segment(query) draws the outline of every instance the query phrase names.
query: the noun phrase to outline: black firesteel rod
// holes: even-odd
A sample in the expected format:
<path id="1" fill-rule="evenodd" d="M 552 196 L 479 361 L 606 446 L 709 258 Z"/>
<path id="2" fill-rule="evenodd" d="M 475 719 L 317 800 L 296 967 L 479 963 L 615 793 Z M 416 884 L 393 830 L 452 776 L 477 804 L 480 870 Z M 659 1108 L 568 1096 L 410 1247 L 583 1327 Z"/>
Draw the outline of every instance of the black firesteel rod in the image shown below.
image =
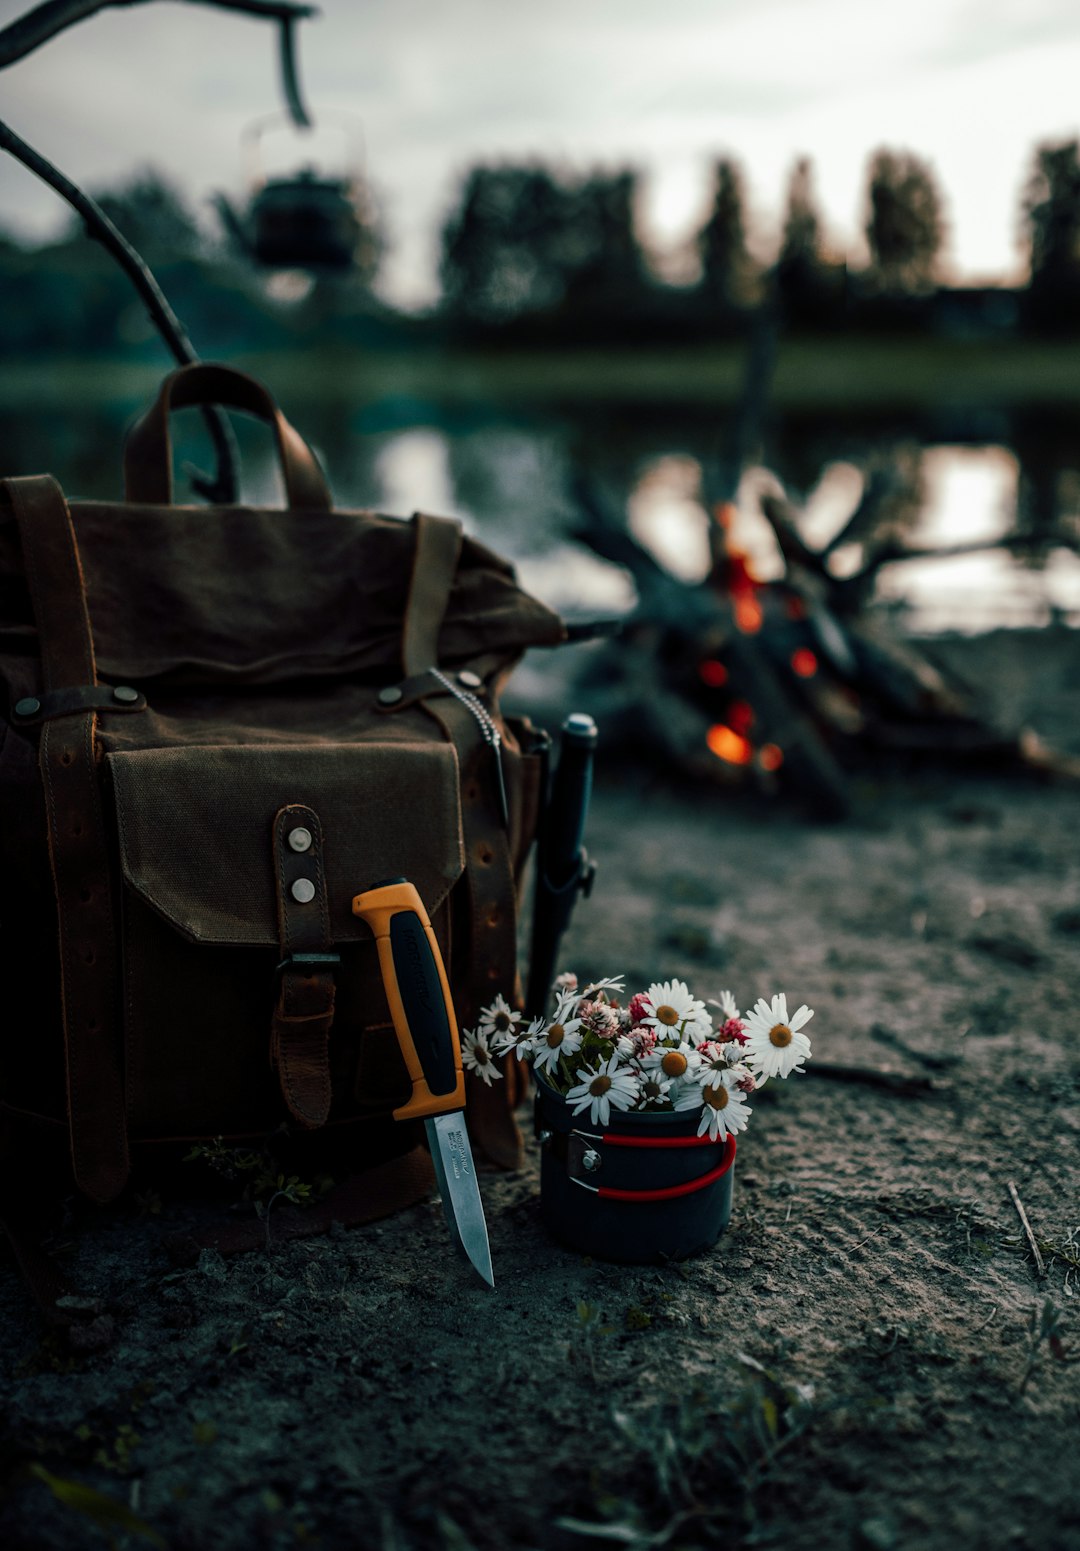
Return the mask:
<path id="1" fill-rule="evenodd" d="M 529 1018 L 544 1014 L 561 942 L 579 893 L 589 894 L 596 869 L 584 850 L 583 839 L 591 792 L 597 728 L 591 716 L 575 712 L 563 724 L 560 755 L 538 841 L 530 971 L 526 1009 Z"/>

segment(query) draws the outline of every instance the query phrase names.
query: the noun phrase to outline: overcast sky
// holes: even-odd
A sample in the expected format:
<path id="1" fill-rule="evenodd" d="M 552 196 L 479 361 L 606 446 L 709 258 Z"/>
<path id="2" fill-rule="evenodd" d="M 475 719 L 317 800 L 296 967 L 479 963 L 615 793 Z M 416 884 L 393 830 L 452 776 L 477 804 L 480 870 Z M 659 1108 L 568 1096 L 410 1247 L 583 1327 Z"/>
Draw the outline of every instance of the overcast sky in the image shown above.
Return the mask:
<path id="1" fill-rule="evenodd" d="M 321 17 L 301 27 L 301 71 L 311 108 L 353 112 L 362 127 L 365 161 L 392 235 L 385 288 L 397 301 L 422 302 L 433 296 L 437 231 L 465 168 L 475 159 L 540 155 L 581 168 L 632 162 L 645 172 L 643 216 L 651 232 L 672 243 L 699 218 L 713 157 L 733 154 L 746 169 L 753 212 L 766 238 L 777 229 L 790 165 L 799 153 L 813 157 L 820 199 L 836 246 L 858 255 L 867 156 L 879 144 L 914 150 L 933 161 L 945 193 L 954 273 L 965 278 L 1005 277 L 1017 266 L 1018 205 L 1035 142 L 1080 134 L 1080 4 L 1075 0 L 324 0 Z M 166 1 L 92 17 L 6 72 L 0 92 L 0 116 L 81 184 L 100 187 L 149 162 L 179 179 L 200 203 L 216 188 L 243 189 L 242 129 L 279 106 L 275 27 L 206 7 Z M 41 234 L 58 221 L 56 198 L 8 158 L 0 158 L 0 222 Z M 286 136 L 267 146 L 282 167 L 306 152 Z M 28 9 L 14 0 L 0 0 L 0 24 Z"/>

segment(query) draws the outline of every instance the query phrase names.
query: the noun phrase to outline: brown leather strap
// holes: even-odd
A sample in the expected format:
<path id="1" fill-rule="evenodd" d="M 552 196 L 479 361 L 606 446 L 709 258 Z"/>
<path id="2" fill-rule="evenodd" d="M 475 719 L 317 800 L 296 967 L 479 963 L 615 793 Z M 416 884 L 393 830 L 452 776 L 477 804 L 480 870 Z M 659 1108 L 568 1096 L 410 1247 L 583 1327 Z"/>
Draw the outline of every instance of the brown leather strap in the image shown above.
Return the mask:
<path id="1" fill-rule="evenodd" d="M 62 489 L 50 475 L 8 479 L 3 483 L 19 526 L 24 559 L 38 633 L 44 690 L 50 691 L 97 682 L 93 643 L 77 543 Z"/>
<path id="2" fill-rule="evenodd" d="M 213 363 L 197 363 L 179 368 L 164 379 L 156 400 L 129 432 L 124 453 L 125 497 L 130 502 L 169 505 L 172 500 L 172 458 L 169 419 L 170 411 L 195 405 L 217 404 L 243 410 L 268 423 L 273 428 L 290 508 L 332 510 L 332 497 L 314 454 L 304 440 L 282 415 L 269 391 L 254 379 L 230 367 Z"/>
<path id="3" fill-rule="evenodd" d="M 324 1125 L 329 1115 L 331 1100 L 329 1037 L 334 1015 L 335 987 L 332 965 L 303 961 L 302 955 L 331 955 L 332 943 L 325 876 L 323 831 L 317 813 L 302 804 L 290 804 L 280 810 L 274 821 L 273 841 L 281 966 L 271 1032 L 271 1061 L 279 1076 L 282 1095 L 292 1117 L 309 1130 Z"/>
<path id="4" fill-rule="evenodd" d="M 466 856 L 466 874 L 471 922 L 469 959 L 464 984 L 455 962 L 454 985 L 456 1008 L 461 1027 L 474 1027 L 480 1009 L 500 993 L 513 1000 L 517 993 L 517 897 L 507 829 L 502 825 L 494 795 L 492 762 L 495 757 L 468 708 L 449 696 L 425 707 L 456 745 L 461 773 L 462 815 Z M 506 1170 L 520 1168 L 524 1160 L 523 1138 L 511 1111 L 525 1091 L 513 1055 L 502 1061 L 504 1080 L 489 1087 L 476 1077 L 467 1079 L 467 1117 L 473 1140 L 491 1160 Z"/>
<path id="5" fill-rule="evenodd" d="M 55 718 L 89 710 L 106 710 L 113 714 L 128 714 L 147 710 L 146 696 L 129 685 L 112 686 L 96 684 L 63 688 L 20 699 L 13 707 L 13 721 L 20 726 L 35 725 Z"/>
<path id="6" fill-rule="evenodd" d="M 112 1198 L 124 1187 L 129 1171 L 122 1069 L 118 963 L 106 836 L 96 758 L 96 714 L 92 709 L 43 725 L 38 757 L 46 801 L 51 866 L 57 903 L 69 1129 L 75 1180 L 84 1193 L 101 1202 Z M 75 534 L 61 488 L 48 476 L 7 480 L 6 490 L 17 518 L 41 650 L 44 690 L 96 682 L 93 645 Z"/>
<path id="7" fill-rule="evenodd" d="M 409 592 L 403 623 L 402 656 L 405 675 L 409 677 L 439 665 L 438 640 L 456 573 L 463 537 L 461 523 L 416 512 L 412 519 L 415 530 L 415 551 Z"/>

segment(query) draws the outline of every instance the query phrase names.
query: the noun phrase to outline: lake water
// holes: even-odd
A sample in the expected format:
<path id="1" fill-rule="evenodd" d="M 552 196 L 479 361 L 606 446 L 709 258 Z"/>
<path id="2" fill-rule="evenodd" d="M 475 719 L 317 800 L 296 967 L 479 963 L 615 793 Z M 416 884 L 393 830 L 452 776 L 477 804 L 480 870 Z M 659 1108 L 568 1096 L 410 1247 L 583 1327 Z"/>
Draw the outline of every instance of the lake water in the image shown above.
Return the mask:
<path id="1" fill-rule="evenodd" d="M 986 543 L 982 552 L 886 564 L 879 573 L 877 597 L 904 608 L 909 628 L 920 633 L 979 632 L 992 628 L 1042 625 L 1056 619 L 1080 626 L 1080 556 L 1063 545 L 1051 545 L 1035 565 L 993 546 L 1016 530 L 1020 471 L 1017 456 L 1005 447 L 944 445 L 923 448 L 916 454 L 922 500 L 905 533 L 911 546 L 929 550 Z M 555 475 L 556 450 L 525 432 L 495 437 L 469 449 L 470 479 L 456 480 L 453 438 L 438 429 L 418 428 L 391 436 L 375 461 L 380 500 L 386 509 L 401 512 L 419 508 L 460 515 L 471 531 L 513 553 L 526 586 L 565 613 L 624 611 L 635 604 L 634 587 L 626 573 L 597 559 L 587 548 L 561 539 L 574 520 L 565 512 L 565 495 Z M 708 517 L 702 498 L 702 467 L 698 460 L 681 452 L 647 458 L 626 489 L 627 520 L 633 535 L 676 575 L 690 582 L 702 580 L 709 570 Z M 805 499 L 803 534 L 814 544 L 826 542 L 854 510 L 864 489 L 864 472 L 848 461 L 827 462 Z M 742 477 L 733 542 L 749 554 L 755 573 L 764 580 L 781 574 L 784 566 L 773 534 L 757 503 L 758 492 L 778 487 L 774 474 L 755 466 Z M 835 567 L 843 572 L 844 551 L 838 550 Z"/>
<path id="2" fill-rule="evenodd" d="M 339 504 L 406 514 L 418 509 L 460 516 L 468 531 L 514 558 L 525 585 L 566 614 L 595 616 L 632 610 L 636 593 L 626 572 L 599 559 L 576 536 L 584 521 L 574 485 L 581 475 L 664 566 L 691 583 L 705 576 L 708 564 L 708 501 L 723 448 L 723 429 L 701 414 L 637 405 L 556 406 L 508 415 L 476 403 L 444 408 L 369 392 L 364 401 L 329 391 L 306 395 L 289 411 L 323 457 Z M 1068 418 L 994 423 L 995 436 L 980 435 L 979 416 L 965 415 L 953 426 L 930 422 L 865 424 L 854 405 L 852 417 L 790 418 L 769 428 L 760 464 L 748 468 L 740 484 L 734 538 L 763 580 L 781 572 L 779 551 L 757 499 L 781 480 L 802 511 L 803 534 L 813 545 L 829 541 L 858 504 L 870 468 L 896 470 L 904 492 L 890 520 L 905 544 L 931 550 L 987 545 L 968 554 L 886 564 L 878 574 L 877 598 L 904 611 L 908 629 L 928 633 L 1039 625 L 1058 620 L 1080 626 L 1080 467 Z M 72 497 L 119 497 L 122 430 L 146 397 L 139 392 L 108 392 L 91 409 L 57 392 L 55 404 L 0 405 L 0 467 L 7 473 L 54 471 Z M 245 499 L 271 505 L 281 500 L 278 481 L 265 433 L 241 421 Z M 177 417 L 177 465 L 208 458 L 195 416 Z M 1039 538 L 1037 559 L 1017 557 L 994 544 L 1018 532 Z M 858 568 L 860 549 L 846 545 L 833 555 L 837 571 Z"/>

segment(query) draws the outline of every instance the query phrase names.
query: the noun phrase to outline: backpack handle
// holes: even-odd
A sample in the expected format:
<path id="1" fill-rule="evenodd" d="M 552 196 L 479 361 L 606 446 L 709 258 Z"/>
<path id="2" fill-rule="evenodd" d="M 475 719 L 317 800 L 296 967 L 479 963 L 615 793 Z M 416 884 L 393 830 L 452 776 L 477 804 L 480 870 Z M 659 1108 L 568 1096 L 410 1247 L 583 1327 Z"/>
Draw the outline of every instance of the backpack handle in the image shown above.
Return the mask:
<path id="1" fill-rule="evenodd" d="M 154 402 L 130 430 L 124 448 L 125 500 L 134 503 L 168 505 L 173 502 L 172 455 L 169 421 L 171 411 L 186 407 L 214 404 L 242 410 L 269 424 L 273 430 L 286 489 L 288 507 L 331 511 L 333 499 L 313 451 L 280 412 L 270 392 L 252 377 L 233 368 L 215 363 L 193 363 L 175 370 L 165 378 Z"/>

